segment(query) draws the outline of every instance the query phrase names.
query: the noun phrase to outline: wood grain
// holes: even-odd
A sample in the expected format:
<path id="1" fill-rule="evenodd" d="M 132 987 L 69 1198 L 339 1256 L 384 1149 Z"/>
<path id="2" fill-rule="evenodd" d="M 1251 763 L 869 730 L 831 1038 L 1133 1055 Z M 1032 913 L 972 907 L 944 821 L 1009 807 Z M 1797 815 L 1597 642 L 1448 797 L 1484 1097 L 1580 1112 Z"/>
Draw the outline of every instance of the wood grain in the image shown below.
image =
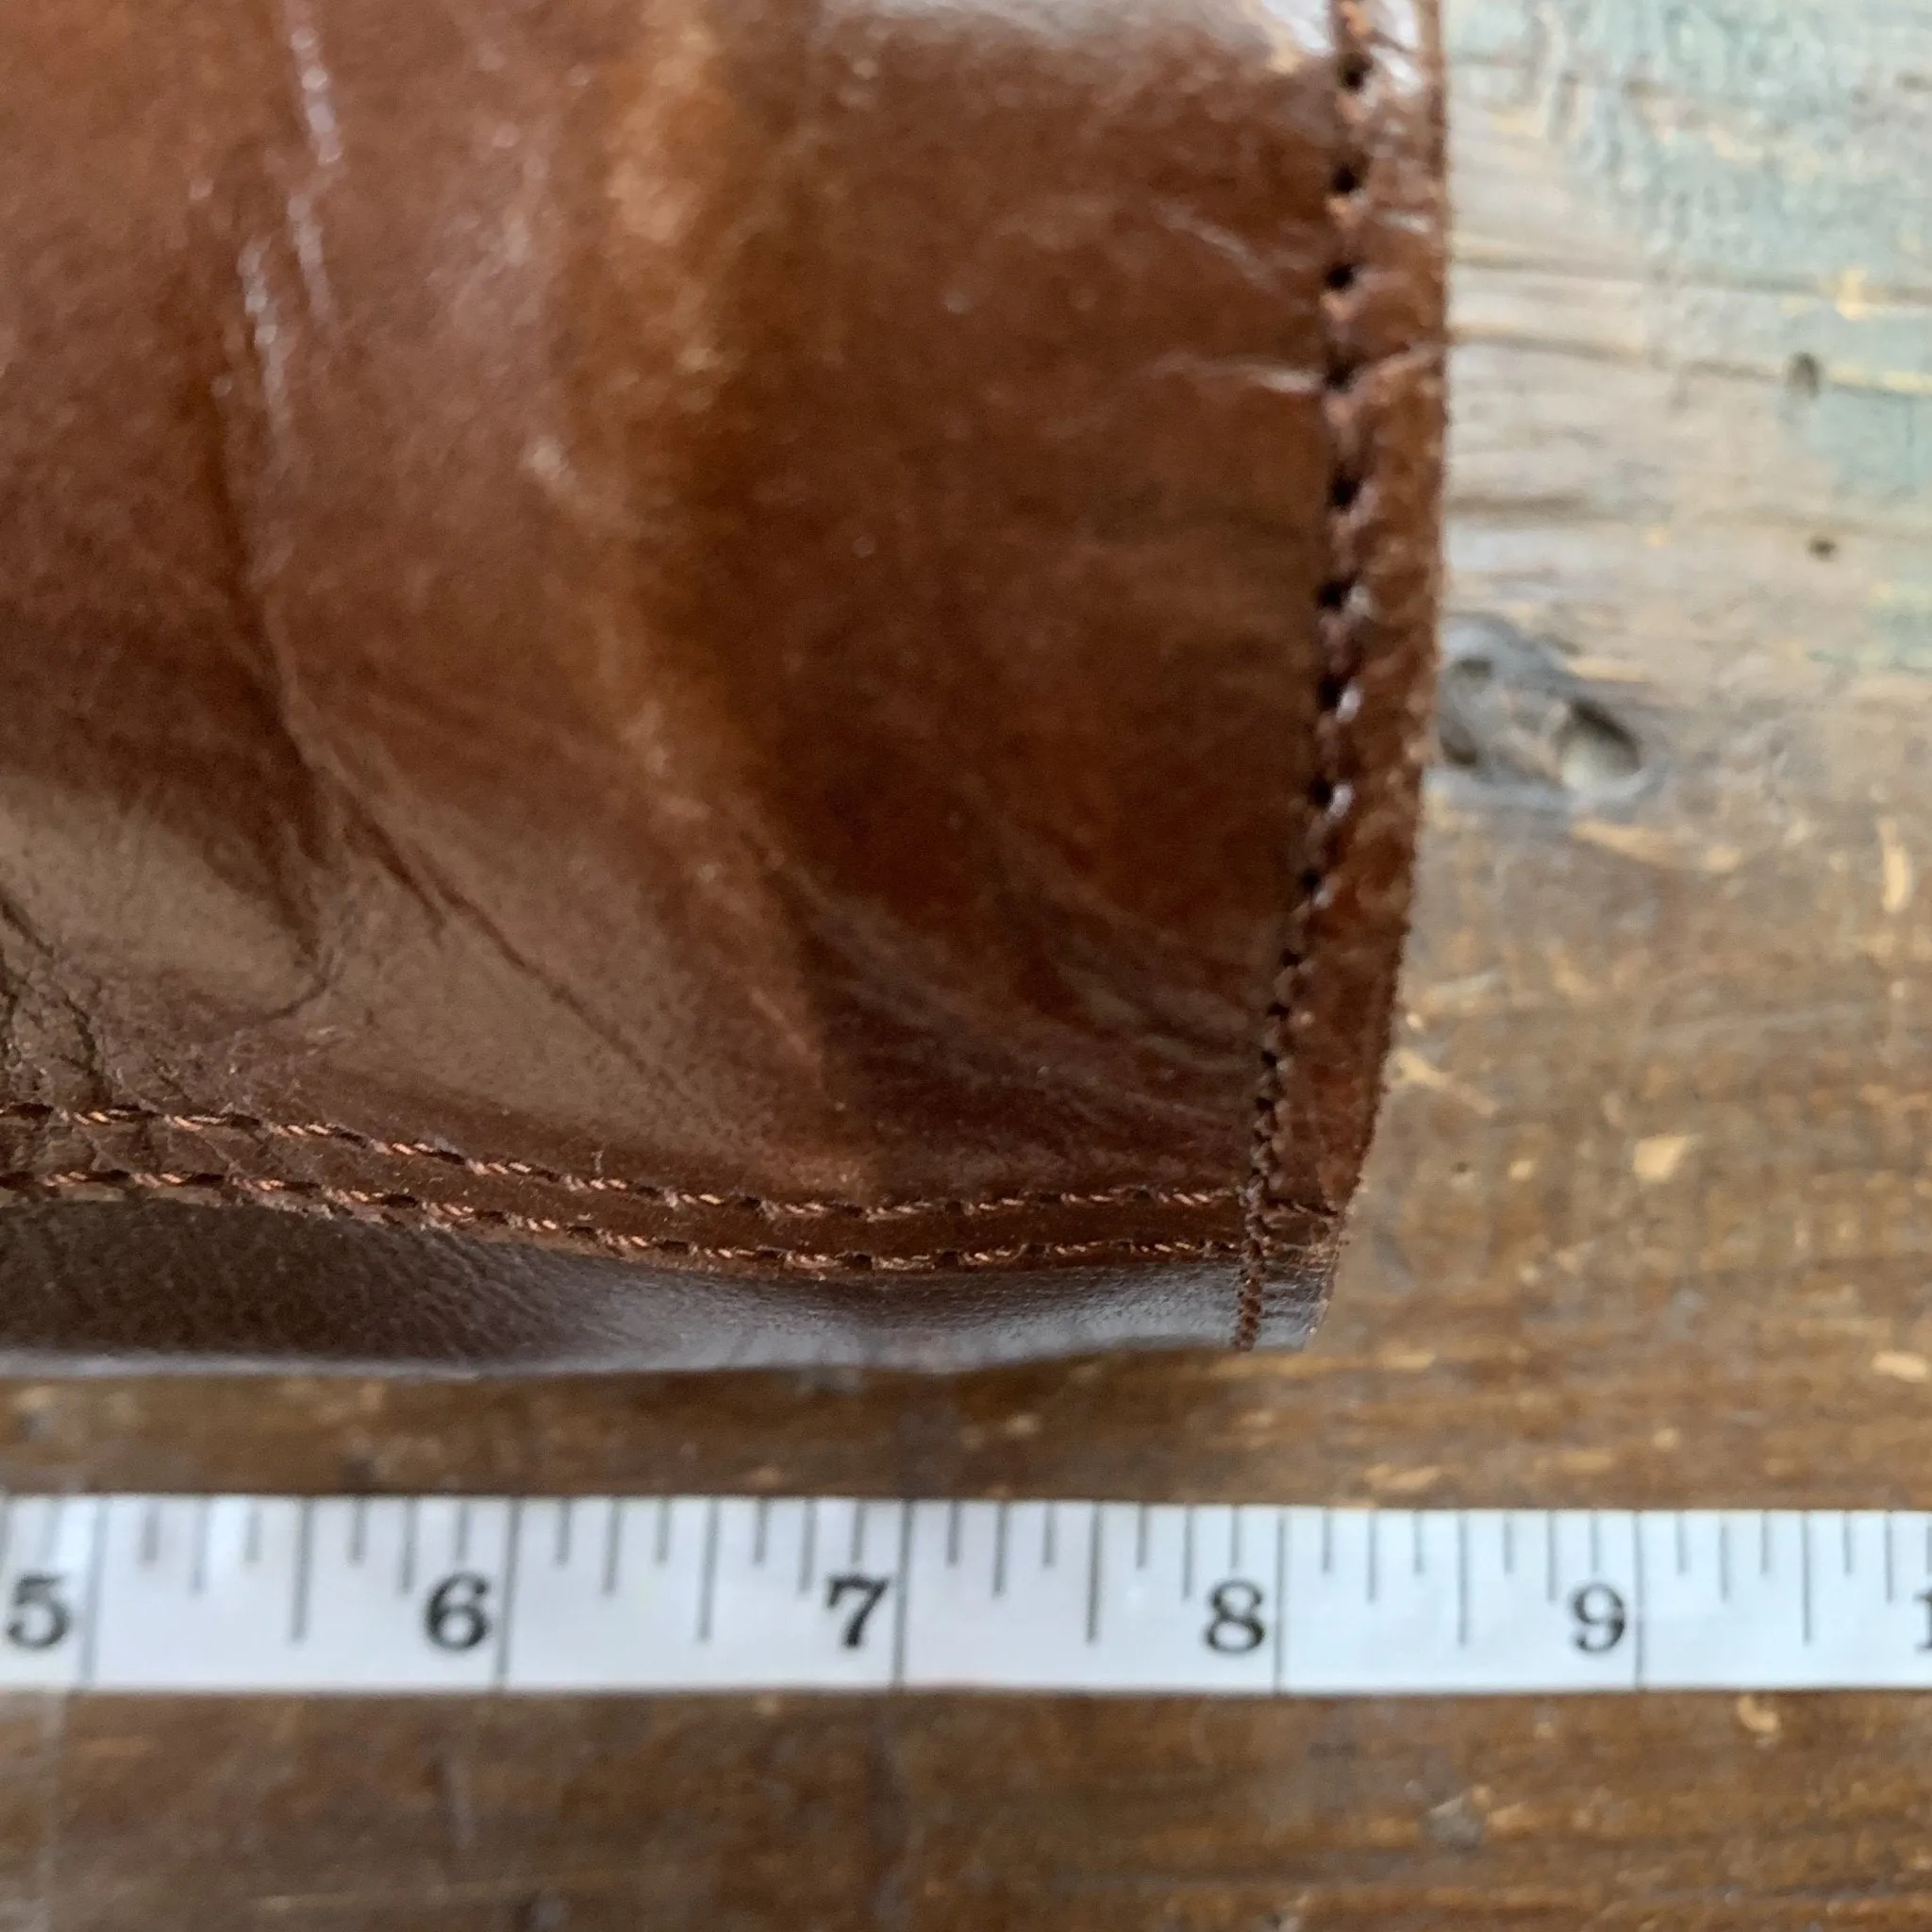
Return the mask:
<path id="1" fill-rule="evenodd" d="M 1306 1357 L 1123 1357 L 946 1381 L 847 1374 L 452 1385 L 157 1379 L 0 1388 L 0 1476 L 14 1486 L 508 1491 L 692 1488 L 1513 1504 L 1932 1505 L 1932 342 L 1920 228 L 1932 133 L 1932 3 L 1686 7 L 1660 0 L 1467 0 L 1453 8 L 1459 224 L 1449 667 L 1418 919 L 1388 1112 L 1335 1313 Z M 1932 1702 L 1893 1695 L 1315 1703 L 1286 1707 L 996 1699 L 21 1704 L 0 1710 L 0 1932 L 216 1932 L 228 1926 L 543 1932 L 625 1926 L 1279 1932 L 1513 1927 L 1742 1932 L 1932 1925 Z"/>

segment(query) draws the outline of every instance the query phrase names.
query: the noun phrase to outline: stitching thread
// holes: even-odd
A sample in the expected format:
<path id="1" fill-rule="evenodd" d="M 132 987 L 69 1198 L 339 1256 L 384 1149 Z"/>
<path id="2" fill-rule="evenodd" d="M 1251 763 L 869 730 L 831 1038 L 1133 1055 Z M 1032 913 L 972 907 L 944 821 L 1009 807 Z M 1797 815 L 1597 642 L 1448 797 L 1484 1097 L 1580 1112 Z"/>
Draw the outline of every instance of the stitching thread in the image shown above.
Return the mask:
<path id="1" fill-rule="evenodd" d="M 617 1255 L 657 1254 L 687 1259 L 733 1263 L 760 1262 L 796 1273 L 924 1273 L 945 1269 L 978 1269 L 1030 1261 L 1094 1259 L 1116 1256 L 1211 1259 L 1231 1257 L 1240 1252 L 1239 1243 L 1212 1241 L 1175 1242 L 1119 1238 L 1075 1242 L 1025 1242 L 981 1250 L 942 1250 L 909 1256 L 880 1256 L 862 1251 L 813 1254 L 769 1246 L 708 1246 L 670 1238 L 617 1234 L 585 1222 L 568 1222 L 453 1204 L 425 1202 L 406 1193 L 334 1188 L 321 1183 L 120 1169 L 80 1169 L 44 1174 L 0 1174 L 0 1191 L 36 1199 L 92 1188 L 151 1192 L 186 1191 L 291 1197 L 362 1216 L 403 1212 L 452 1229 L 483 1226 L 586 1241 Z"/>
<path id="2" fill-rule="evenodd" d="M 1374 158 L 1362 130 L 1374 67 L 1372 33 L 1361 19 L 1361 0 L 1334 0 L 1334 105 L 1340 129 L 1339 151 L 1327 190 L 1334 245 L 1322 299 L 1326 354 L 1322 403 L 1330 453 L 1324 525 L 1326 559 L 1314 616 L 1316 769 L 1307 795 L 1312 815 L 1298 889 L 1265 1018 L 1248 1181 L 1244 1188 L 1242 1263 L 1233 1341 L 1240 1351 L 1255 1348 L 1265 1314 L 1269 1214 L 1280 1206 L 1283 1177 L 1276 1148 L 1283 1119 L 1297 1008 L 1312 958 L 1318 916 L 1330 901 L 1339 833 L 1355 803 L 1343 758 L 1347 729 L 1359 712 L 1358 643 L 1354 625 L 1361 599 L 1362 566 L 1345 560 L 1348 525 L 1374 480 L 1353 451 L 1351 392 L 1370 363 L 1355 351 L 1346 325 L 1357 299 L 1364 265 L 1360 238 Z"/>
<path id="3" fill-rule="evenodd" d="M 614 1177 L 582 1175 L 522 1160 L 481 1158 L 430 1142 L 385 1140 L 345 1126 L 318 1123 L 293 1124 L 273 1122 L 242 1112 L 182 1114 L 132 1106 L 73 1110 L 34 1103 L 0 1106 L 0 1121 L 48 1122 L 63 1125 L 154 1125 L 200 1136 L 227 1131 L 291 1141 L 321 1141 L 348 1145 L 403 1162 L 432 1162 L 479 1177 L 534 1180 L 572 1192 L 621 1194 L 675 1210 L 739 1209 L 775 1219 L 841 1217 L 873 1224 L 945 1212 L 967 1217 L 1041 1207 L 1100 1207 L 1130 1204 L 1203 1208 L 1235 1197 L 1238 1191 L 1229 1187 L 1190 1191 L 1132 1185 L 1088 1192 L 1025 1192 L 977 1199 L 937 1198 L 869 1205 L 830 1198 L 794 1201 L 687 1191 Z"/>

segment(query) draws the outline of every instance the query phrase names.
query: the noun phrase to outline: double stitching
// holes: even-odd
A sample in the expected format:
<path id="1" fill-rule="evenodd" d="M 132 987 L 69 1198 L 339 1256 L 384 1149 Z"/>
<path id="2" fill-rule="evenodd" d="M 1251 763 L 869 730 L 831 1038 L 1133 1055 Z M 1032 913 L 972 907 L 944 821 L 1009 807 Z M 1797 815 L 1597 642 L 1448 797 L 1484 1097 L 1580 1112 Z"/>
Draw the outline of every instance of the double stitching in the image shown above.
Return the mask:
<path id="1" fill-rule="evenodd" d="M 388 1140 L 332 1123 L 277 1123 L 242 1112 L 181 1113 L 130 1105 L 73 1110 L 41 1104 L 0 1105 L 0 1120 L 66 1127 L 148 1126 L 202 1137 L 229 1133 L 263 1139 L 343 1144 L 407 1165 L 433 1165 L 478 1177 L 533 1181 L 574 1193 L 630 1197 L 671 1210 L 736 1209 L 773 1219 L 841 1218 L 871 1224 L 930 1215 L 981 1216 L 1038 1208 L 1075 1208 L 1140 1205 L 1191 1208 L 1209 1208 L 1235 1197 L 1235 1189 L 1177 1190 L 1134 1185 L 1091 1191 L 1036 1191 L 970 1199 L 946 1197 L 864 1205 L 835 1198 L 789 1201 L 754 1195 L 686 1191 L 611 1176 L 580 1174 L 519 1159 L 479 1158 L 431 1142 Z"/>
<path id="2" fill-rule="evenodd" d="M 865 1273 L 913 1274 L 1017 1266 L 1041 1261 L 1104 1261 L 1114 1258 L 1225 1259 L 1239 1253 L 1238 1244 L 1215 1241 L 1168 1241 L 1122 1238 L 1072 1242 L 1023 1242 L 987 1249 L 949 1249 L 907 1256 L 875 1255 L 865 1251 L 813 1253 L 766 1245 L 706 1245 L 674 1238 L 618 1234 L 594 1224 L 424 1200 L 406 1193 L 336 1188 L 320 1183 L 181 1173 L 91 1168 L 56 1173 L 0 1174 L 0 1191 L 29 1199 L 57 1198 L 97 1189 L 127 1193 L 238 1192 L 268 1200 L 282 1199 L 363 1218 L 401 1215 L 455 1232 L 482 1227 L 582 1241 L 622 1257 L 648 1255 L 700 1262 L 762 1264 L 799 1274 Z"/>

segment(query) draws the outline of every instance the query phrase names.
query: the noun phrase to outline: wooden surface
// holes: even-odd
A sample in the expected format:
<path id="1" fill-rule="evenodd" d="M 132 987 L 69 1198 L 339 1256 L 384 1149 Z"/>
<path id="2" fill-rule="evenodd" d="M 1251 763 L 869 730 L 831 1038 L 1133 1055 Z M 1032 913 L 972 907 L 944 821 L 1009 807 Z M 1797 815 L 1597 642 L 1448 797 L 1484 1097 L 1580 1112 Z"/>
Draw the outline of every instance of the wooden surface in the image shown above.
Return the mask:
<path id="1" fill-rule="evenodd" d="M 1451 672 L 1394 1085 L 1342 1291 L 1314 1351 L 1300 1359 L 1114 1359 L 942 1382 L 839 1375 L 428 1388 L 327 1382 L 136 1382 L 0 1388 L 0 1478 L 13 1485 L 499 1490 L 716 1488 L 1509 1504 L 1932 1505 L 1932 348 L 1922 253 L 1932 130 L 1932 0 L 1461 0 L 1453 7 L 1459 210 Z M 0 1932 L 220 1932 L 229 1927 L 531 1932 L 641 1927 L 1166 1932 L 1672 1927 L 1746 1932 L 1932 1925 L 1932 1697 L 1645 1697 L 1267 1707 L 1058 1700 L 23 1703 L 0 1708 Z"/>

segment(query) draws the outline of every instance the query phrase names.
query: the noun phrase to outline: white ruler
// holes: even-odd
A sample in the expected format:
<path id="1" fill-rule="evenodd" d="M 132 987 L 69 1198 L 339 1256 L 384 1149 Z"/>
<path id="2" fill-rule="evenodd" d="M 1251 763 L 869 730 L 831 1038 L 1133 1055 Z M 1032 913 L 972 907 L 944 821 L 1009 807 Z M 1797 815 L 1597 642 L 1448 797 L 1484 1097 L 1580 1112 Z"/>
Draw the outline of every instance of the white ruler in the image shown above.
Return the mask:
<path id="1" fill-rule="evenodd" d="M 1340 1695 L 1932 1686 L 1932 1514 L 1859 1511 L 1420 1511 L 1058 1502 L 900 1503 L 830 1498 L 317 1499 L 117 1495 L 100 1498 L 14 1497 L 0 1505 L 0 1690 L 427 1692 L 948 1688 L 1045 1691 Z"/>

